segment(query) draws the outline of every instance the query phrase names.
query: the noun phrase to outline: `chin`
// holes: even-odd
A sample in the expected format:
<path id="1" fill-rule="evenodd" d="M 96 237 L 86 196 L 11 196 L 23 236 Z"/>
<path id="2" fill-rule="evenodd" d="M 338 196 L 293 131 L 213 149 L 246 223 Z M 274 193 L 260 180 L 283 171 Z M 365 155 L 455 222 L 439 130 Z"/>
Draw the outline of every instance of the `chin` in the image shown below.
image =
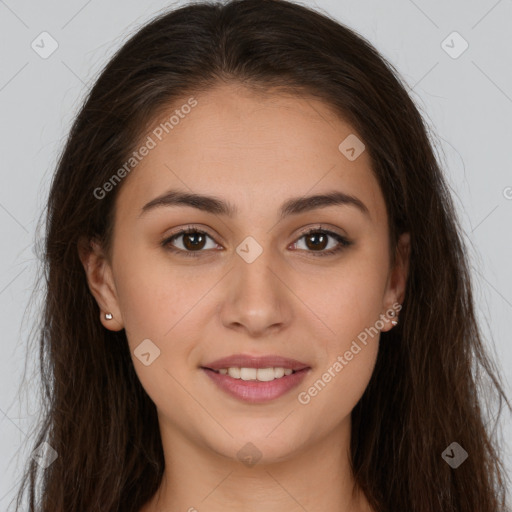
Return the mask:
<path id="1" fill-rule="evenodd" d="M 254 421 L 247 422 L 238 429 L 234 428 L 233 423 L 228 429 L 232 436 L 224 435 L 222 439 L 211 440 L 211 444 L 207 442 L 216 453 L 224 457 L 244 464 L 251 468 L 254 464 L 271 464 L 283 462 L 296 456 L 298 451 L 303 449 L 305 441 L 302 436 L 296 436 L 282 425 L 278 426 L 282 418 L 275 419 L 267 420 L 256 426 Z"/>

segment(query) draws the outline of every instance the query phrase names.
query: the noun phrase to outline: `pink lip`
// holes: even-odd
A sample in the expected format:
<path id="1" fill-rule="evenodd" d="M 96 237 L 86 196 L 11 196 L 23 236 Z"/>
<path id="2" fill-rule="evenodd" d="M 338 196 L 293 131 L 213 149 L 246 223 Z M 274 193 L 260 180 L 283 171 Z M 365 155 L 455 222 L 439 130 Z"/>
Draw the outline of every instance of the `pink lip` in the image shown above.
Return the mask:
<path id="1" fill-rule="evenodd" d="M 211 369 L 202 367 L 201 369 L 206 373 L 219 388 L 228 394 L 238 399 L 251 403 L 259 403 L 277 399 L 299 385 L 309 371 L 309 367 L 297 371 L 287 376 L 267 382 L 262 382 L 254 380 L 245 381 L 241 379 L 235 379 L 227 375 L 220 374 Z M 243 367 L 255 367 L 244 363 Z M 238 366 L 238 364 L 230 364 L 230 366 Z M 283 365 L 274 365 L 278 367 Z M 266 366 L 257 366 L 261 368 Z M 271 364 L 266 367 L 271 367 Z"/>
<path id="2" fill-rule="evenodd" d="M 234 354 L 234 355 L 222 358 L 206 364 L 201 367 L 204 368 L 215 370 L 232 367 L 261 368 L 280 367 L 297 371 L 308 368 L 310 367 L 306 364 L 296 360 L 275 355 L 258 356 L 254 356 L 242 354 Z"/>

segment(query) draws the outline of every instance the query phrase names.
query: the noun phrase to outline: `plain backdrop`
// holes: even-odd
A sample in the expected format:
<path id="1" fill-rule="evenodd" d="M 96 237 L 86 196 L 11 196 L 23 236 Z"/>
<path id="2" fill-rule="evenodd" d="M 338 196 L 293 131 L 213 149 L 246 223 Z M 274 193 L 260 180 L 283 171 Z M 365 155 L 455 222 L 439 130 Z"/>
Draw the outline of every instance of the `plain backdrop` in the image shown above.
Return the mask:
<path id="1" fill-rule="evenodd" d="M 52 173 L 78 107 L 103 66 L 128 37 L 158 12 L 189 2 L 117 0 L 49 0 L 42 2 L 23 0 L 0 0 L 0 150 L 0 219 L 1 239 L 0 262 L 0 510 L 7 510 L 34 442 L 29 435 L 37 418 L 38 383 L 37 376 L 37 351 L 30 351 L 25 369 L 27 338 L 35 320 L 38 304 L 27 310 L 38 262 L 34 248 L 37 223 L 42 211 Z M 512 313 L 512 122 L 512 0 L 434 0 L 319 0 L 304 3 L 330 14 L 369 40 L 397 69 L 433 133 L 441 162 L 454 195 L 471 260 L 476 303 L 486 342 L 505 379 L 508 395 L 512 397 L 512 346 L 510 333 Z M 504 413 L 502 422 L 504 438 L 512 439 L 511 415 Z M 512 468 L 510 444 L 503 452 L 510 475 Z"/>

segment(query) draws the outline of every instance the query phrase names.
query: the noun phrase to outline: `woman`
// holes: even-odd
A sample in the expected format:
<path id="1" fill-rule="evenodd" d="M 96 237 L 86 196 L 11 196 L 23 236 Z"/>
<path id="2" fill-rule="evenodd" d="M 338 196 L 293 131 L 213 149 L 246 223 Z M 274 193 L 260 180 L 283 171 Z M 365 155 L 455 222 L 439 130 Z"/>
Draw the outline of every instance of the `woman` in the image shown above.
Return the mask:
<path id="1" fill-rule="evenodd" d="M 43 463 L 35 456 L 28 469 L 30 510 L 60 511 L 298 510 L 456 512 L 497 512 L 505 507 L 505 475 L 482 412 L 478 367 L 490 376 L 496 398 L 507 400 L 484 349 L 475 316 L 468 265 L 452 201 L 419 113 L 393 69 L 365 39 L 328 17 L 284 0 L 239 0 L 221 4 L 194 4 L 162 15 L 138 31 L 118 52 L 100 76 L 76 119 L 57 169 L 49 196 L 45 255 L 46 299 L 40 343 L 47 410 L 35 447 L 47 450 Z"/>

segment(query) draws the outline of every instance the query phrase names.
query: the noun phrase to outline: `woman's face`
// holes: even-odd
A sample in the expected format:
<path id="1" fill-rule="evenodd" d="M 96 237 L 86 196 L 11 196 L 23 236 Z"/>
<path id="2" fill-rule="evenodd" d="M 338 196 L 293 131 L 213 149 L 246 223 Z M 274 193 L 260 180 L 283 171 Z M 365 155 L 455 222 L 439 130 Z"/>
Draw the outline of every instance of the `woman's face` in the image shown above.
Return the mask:
<path id="1" fill-rule="evenodd" d="M 89 282 L 103 310 L 112 312 L 114 320 L 101 320 L 107 329 L 125 328 L 135 369 L 142 385 L 157 406 L 163 439 L 179 438 L 233 459 L 284 460 L 326 438 L 349 432 L 350 414 L 369 382 L 377 355 L 380 331 L 392 328 L 387 312 L 403 300 L 407 263 L 390 268 L 387 214 L 383 196 L 372 172 L 370 158 L 351 127 L 333 115 L 324 102 L 293 96 L 259 95 L 234 85 L 225 85 L 177 104 L 156 122 L 140 144 L 149 150 L 118 186 L 111 262 L 105 264 L 102 281 Z M 206 368 L 251 366 L 263 371 L 241 370 L 242 378 L 236 380 L 237 370 L 214 374 Z M 271 358 L 266 361 L 233 361 L 214 365 L 215 360 L 236 355 Z M 172 200 L 171 190 L 177 199 L 183 194 L 213 197 L 186 203 Z M 312 200 L 311 196 L 339 194 L 338 201 Z M 200 232 L 171 237 L 184 228 L 192 228 Z M 287 375 L 293 366 L 289 359 L 300 363 L 294 369 L 307 368 Z M 162 126 L 174 114 L 173 124 Z M 353 198 L 342 202 L 342 193 Z"/>

